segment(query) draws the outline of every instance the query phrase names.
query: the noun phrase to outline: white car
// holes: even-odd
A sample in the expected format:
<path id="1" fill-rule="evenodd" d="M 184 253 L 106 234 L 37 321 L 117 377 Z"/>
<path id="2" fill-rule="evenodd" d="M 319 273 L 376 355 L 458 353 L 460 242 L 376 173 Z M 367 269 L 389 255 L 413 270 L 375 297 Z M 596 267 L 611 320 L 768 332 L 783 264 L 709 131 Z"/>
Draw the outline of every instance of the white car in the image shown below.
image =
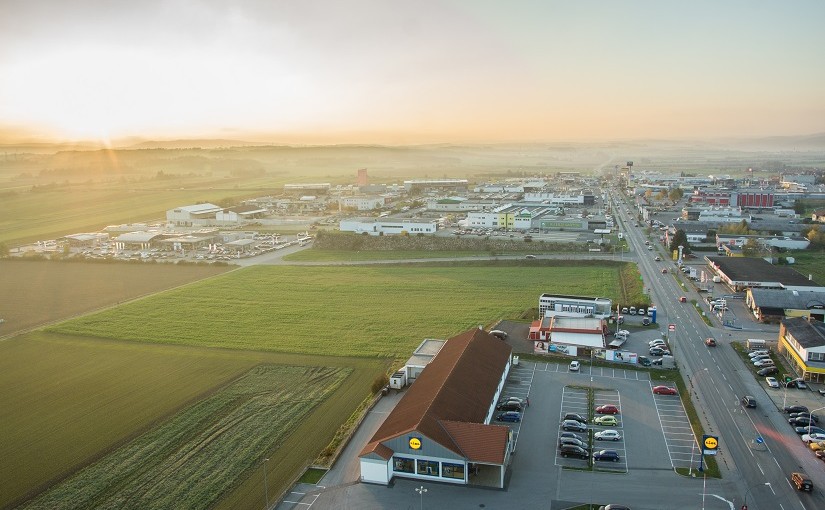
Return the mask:
<path id="1" fill-rule="evenodd" d="M 770 388 L 778 388 L 780 387 L 778 382 L 776 378 L 772 377 L 766 377 L 765 379 Z"/>
<path id="2" fill-rule="evenodd" d="M 814 433 L 812 434 L 805 434 L 801 436 L 802 441 L 806 443 L 809 443 L 817 441 L 821 441 L 825 440 L 825 434 L 819 433 Z"/>
<path id="3" fill-rule="evenodd" d="M 752 359 L 755 357 L 760 356 L 768 355 L 770 353 L 766 350 L 759 350 L 748 353 L 748 357 Z"/>
<path id="4" fill-rule="evenodd" d="M 755 365 L 753 366 L 762 368 L 764 367 L 775 366 L 774 361 L 770 359 L 766 359 L 764 360 L 758 361 L 753 364 Z"/>
<path id="5" fill-rule="evenodd" d="M 578 372 L 580 368 L 580 362 L 576 360 L 572 360 L 569 366 L 569 371 L 574 372 Z"/>
<path id="6" fill-rule="evenodd" d="M 601 431 L 594 434 L 594 439 L 599 440 L 607 440 L 618 441 L 622 439 L 622 436 L 615 430 L 610 429 Z"/>
<path id="7" fill-rule="evenodd" d="M 649 342 L 649 347 L 652 347 L 656 345 L 664 345 L 667 343 L 662 339 L 656 339 Z"/>

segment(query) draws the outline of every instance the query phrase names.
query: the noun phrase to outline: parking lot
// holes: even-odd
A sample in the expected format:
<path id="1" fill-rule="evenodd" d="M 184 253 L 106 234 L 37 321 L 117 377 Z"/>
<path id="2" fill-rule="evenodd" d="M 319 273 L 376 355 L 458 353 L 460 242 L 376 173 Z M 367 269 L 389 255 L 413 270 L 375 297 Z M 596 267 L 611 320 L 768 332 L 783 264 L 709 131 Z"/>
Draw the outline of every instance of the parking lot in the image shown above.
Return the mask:
<path id="1" fill-rule="evenodd" d="M 679 395 L 665 395 L 653 394 L 653 399 L 659 419 L 672 468 L 685 468 L 695 465 L 698 444 L 690 425 L 684 406 Z"/>

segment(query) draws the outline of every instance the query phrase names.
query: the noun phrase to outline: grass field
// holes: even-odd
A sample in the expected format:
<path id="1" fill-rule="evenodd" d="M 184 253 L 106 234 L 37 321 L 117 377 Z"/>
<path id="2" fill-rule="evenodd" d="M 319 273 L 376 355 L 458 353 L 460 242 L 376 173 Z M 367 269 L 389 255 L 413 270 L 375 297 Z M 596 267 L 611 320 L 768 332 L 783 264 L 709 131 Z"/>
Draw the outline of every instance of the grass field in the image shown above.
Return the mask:
<path id="1" fill-rule="evenodd" d="M 306 419 L 285 428 L 295 432 L 270 448 L 264 445 L 241 461 L 248 464 L 266 456 L 270 457 L 268 481 L 273 494 L 279 493 L 330 442 L 339 424 L 344 422 L 369 393 L 372 380 L 388 370 L 389 360 L 378 360 L 294 355 L 253 351 L 235 351 L 113 341 L 35 332 L 0 343 L 0 409 L 9 410 L 0 423 L 0 508 L 49 486 L 53 482 L 100 458 L 128 440 L 149 429 L 258 365 L 269 364 L 311 367 L 333 367 L 341 373 L 352 370 L 345 383 L 322 401 Z M 260 479 L 253 477 L 238 485 L 227 497 L 236 508 L 249 508 L 259 501 L 263 490 Z M 302 397 L 293 397 L 294 402 L 303 402 Z M 301 390 L 296 383 L 292 391 Z"/>
<path id="2" fill-rule="evenodd" d="M 423 337 L 445 338 L 471 327 L 518 315 L 535 305 L 542 292 L 558 292 L 611 297 L 625 303 L 644 301 L 644 296 L 621 296 L 622 289 L 632 289 L 633 277 L 627 285 L 619 285 L 622 264 L 602 263 L 584 266 L 566 264 L 558 266 L 509 266 L 457 264 L 453 267 L 382 266 L 368 267 L 250 267 L 124 305 L 68 321 L 52 327 L 53 332 L 160 343 L 345 356 L 406 357 Z"/>
<path id="3" fill-rule="evenodd" d="M 236 485 L 238 481 L 261 469 L 259 462 L 265 451 L 274 456 L 293 428 L 340 386 L 351 370 L 343 368 L 262 365 L 255 368 L 225 388 L 181 411 L 168 421 L 146 433 L 55 487 L 24 508 L 29 509 L 95 508 L 106 509 L 131 509 L 210 508 Z"/>
<path id="4" fill-rule="evenodd" d="M 225 272 L 231 268 L 215 266 L 176 266 L 160 264 L 147 265 L 75 263 L 57 263 L 45 261 L 0 260 L 0 315 L 5 321 L 0 327 L 0 336 L 10 335 L 38 326 L 115 304 Z"/>
<path id="5" fill-rule="evenodd" d="M 795 258 L 796 263 L 790 266 L 788 266 L 806 276 L 813 275 L 813 280 L 821 284 L 825 284 L 825 252 L 807 251 L 797 251 L 786 254 Z"/>
<path id="6" fill-rule="evenodd" d="M 467 252 L 462 251 L 362 251 L 306 249 L 284 256 L 284 260 L 295 262 L 348 262 L 382 260 L 397 260 L 430 259 L 440 258 L 451 259 L 469 257 L 489 257 L 491 253 L 474 251 Z"/>

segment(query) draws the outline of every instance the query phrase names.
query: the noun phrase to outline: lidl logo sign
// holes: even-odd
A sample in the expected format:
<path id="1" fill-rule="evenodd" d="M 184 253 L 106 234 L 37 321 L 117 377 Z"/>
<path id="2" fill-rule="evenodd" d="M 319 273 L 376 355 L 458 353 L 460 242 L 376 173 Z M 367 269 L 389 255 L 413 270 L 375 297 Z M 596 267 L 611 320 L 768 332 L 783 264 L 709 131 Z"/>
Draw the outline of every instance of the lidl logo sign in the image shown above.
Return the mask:
<path id="1" fill-rule="evenodd" d="M 716 455 L 718 451 L 718 437 L 708 435 L 704 435 L 702 439 L 703 443 L 703 455 Z"/>
<path id="2" fill-rule="evenodd" d="M 410 437 L 409 441 L 409 445 L 411 449 L 417 450 L 421 448 L 421 442 L 420 438 L 416 437 Z"/>
<path id="3" fill-rule="evenodd" d="M 713 449 L 717 448 L 718 444 L 717 438 L 713 437 L 706 437 L 704 441 L 704 444 L 707 449 Z"/>

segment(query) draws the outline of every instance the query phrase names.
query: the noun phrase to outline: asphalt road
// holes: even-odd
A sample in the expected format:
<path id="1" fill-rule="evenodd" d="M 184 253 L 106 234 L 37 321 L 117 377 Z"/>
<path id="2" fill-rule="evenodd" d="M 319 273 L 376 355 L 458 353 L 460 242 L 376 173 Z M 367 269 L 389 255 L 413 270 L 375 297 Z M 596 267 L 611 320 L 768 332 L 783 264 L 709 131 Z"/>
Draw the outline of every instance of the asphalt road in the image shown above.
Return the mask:
<path id="1" fill-rule="evenodd" d="M 623 204 L 617 210 L 632 253 L 638 254 L 638 266 L 658 311 L 657 323 L 676 324 L 676 331 L 669 335 L 671 348 L 691 390 L 691 397 L 701 416 L 706 432 L 719 437 L 719 462 L 723 477 L 720 487 L 724 498 L 733 503 L 733 508 L 740 509 L 746 496 L 749 510 L 780 510 L 825 508 L 825 473 L 821 462 L 807 451 L 803 443 L 768 399 L 762 386 L 755 380 L 729 343 L 728 330 L 707 326 L 690 303 L 691 299 L 702 300 L 698 293 L 681 289 L 672 275 L 675 265 L 665 255 L 662 262 L 654 262 L 654 256 L 663 254 L 656 235 L 651 241 L 657 246 L 654 252 L 647 251 L 643 228 L 633 228 L 634 220 L 628 217 Z M 813 478 L 815 489 L 812 493 L 799 493 L 789 483 L 790 473 L 801 469 Z M 760 406 L 755 409 L 744 409 L 738 400 L 746 394 L 755 396 Z M 702 341 L 710 335 L 722 341 L 717 348 L 707 348 Z M 758 436 L 764 438 L 763 446 L 752 443 Z M 679 296 L 688 296 L 688 303 L 678 302 Z M 668 274 L 661 274 L 662 267 L 668 268 Z"/>

